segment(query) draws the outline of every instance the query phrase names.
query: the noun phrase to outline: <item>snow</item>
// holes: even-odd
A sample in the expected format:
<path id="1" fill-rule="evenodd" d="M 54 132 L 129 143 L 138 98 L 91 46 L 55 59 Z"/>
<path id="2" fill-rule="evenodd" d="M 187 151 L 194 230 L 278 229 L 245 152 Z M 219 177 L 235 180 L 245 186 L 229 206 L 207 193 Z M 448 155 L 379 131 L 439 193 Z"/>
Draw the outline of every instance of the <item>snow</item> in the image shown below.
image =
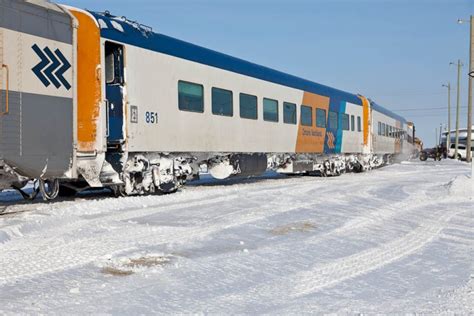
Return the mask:
<path id="1" fill-rule="evenodd" d="M 103 192 L 51 203 L 36 200 L 32 203 L 20 203 L 17 195 L 9 191 L 0 194 L 4 212 L 0 217 L 0 313 L 113 313 L 117 314 L 186 313 L 276 313 L 281 314 L 308 313 L 474 313 L 473 276 L 472 266 L 474 233 L 473 182 L 468 164 L 455 161 L 429 162 L 410 161 L 361 174 L 347 174 L 334 178 L 290 177 L 268 174 L 257 179 L 217 181 L 205 177 L 174 194 L 161 196 L 112 198 Z"/>

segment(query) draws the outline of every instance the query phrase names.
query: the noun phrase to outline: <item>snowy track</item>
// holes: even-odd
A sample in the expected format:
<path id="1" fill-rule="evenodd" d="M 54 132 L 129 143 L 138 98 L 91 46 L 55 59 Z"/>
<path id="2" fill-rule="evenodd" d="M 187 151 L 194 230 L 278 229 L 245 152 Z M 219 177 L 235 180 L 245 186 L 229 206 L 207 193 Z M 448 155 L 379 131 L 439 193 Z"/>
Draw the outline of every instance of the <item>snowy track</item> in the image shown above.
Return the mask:
<path id="1" fill-rule="evenodd" d="M 0 217 L 0 312 L 74 312 L 150 313 L 195 312 L 227 313 L 356 312 L 473 312 L 472 266 L 474 231 L 473 183 L 466 164 L 450 161 L 405 163 L 362 174 L 350 174 L 335 178 L 300 177 L 207 183 L 203 186 L 189 186 L 174 195 L 117 199 L 106 197 L 97 200 L 80 198 L 74 201 L 15 205 L 8 205 L 9 215 Z M 7 191 L 0 199 L 12 199 Z"/>

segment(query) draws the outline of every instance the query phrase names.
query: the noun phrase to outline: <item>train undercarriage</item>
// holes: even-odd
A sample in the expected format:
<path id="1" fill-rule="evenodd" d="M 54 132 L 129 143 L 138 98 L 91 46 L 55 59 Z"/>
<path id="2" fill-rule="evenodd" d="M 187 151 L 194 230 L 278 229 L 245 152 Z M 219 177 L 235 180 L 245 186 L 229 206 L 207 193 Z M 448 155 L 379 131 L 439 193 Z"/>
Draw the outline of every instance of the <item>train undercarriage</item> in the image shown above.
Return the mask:
<path id="1" fill-rule="evenodd" d="M 81 178 L 77 180 L 63 179 L 28 179 L 17 174 L 14 170 L 4 163 L 0 163 L 0 176 L 2 188 L 10 187 L 19 191 L 25 199 L 33 199 L 40 193 L 44 200 L 52 200 L 59 196 L 69 196 L 90 188 L 108 188 L 117 196 L 126 196 L 173 193 L 187 182 L 198 178 L 201 173 L 209 173 L 213 178 L 222 179 L 233 177 L 247 177 L 258 176 L 269 170 L 288 175 L 307 175 L 327 177 L 340 175 L 347 172 L 361 172 L 380 167 L 390 160 L 391 155 L 360 154 L 330 155 L 300 154 L 223 153 L 178 153 L 172 154 L 150 153 L 135 153 L 126 155 L 122 153 L 109 155 L 101 167 L 101 172 L 96 175 L 99 179 L 91 180 L 94 175 L 87 175 L 83 169 Z M 33 189 L 31 193 L 27 193 L 23 188 L 29 181 L 33 181 Z"/>

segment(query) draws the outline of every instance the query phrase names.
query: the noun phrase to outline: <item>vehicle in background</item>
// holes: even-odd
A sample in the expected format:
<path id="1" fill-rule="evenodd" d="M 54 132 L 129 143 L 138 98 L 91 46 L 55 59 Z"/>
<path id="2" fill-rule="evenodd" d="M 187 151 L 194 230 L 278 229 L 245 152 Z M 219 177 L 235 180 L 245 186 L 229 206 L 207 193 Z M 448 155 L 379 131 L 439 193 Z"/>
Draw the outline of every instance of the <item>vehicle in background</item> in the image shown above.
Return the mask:
<path id="1" fill-rule="evenodd" d="M 458 144 L 464 144 L 464 146 L 467 142 L 467 128 L 462 128 L 464 129 L 459 129 L 458 138 Z M 441 134 L 441 144 L 442 144 L 447 147 L 447 137 L 448 133 L 449 132 L 445 131 Z M 456 130 L 455 129 L 450 131 L 450 144 L 455 144 L 455 134 Z M 471 139 L 474 139 L 474 126 L 473 124 L 472 129 L 473 131 L 471 135 L 472 135 Z"/>
<path id="2" fill-rule="evenodd" d="M 461 160 L 465 160 L 467 152 L 465 144 L 458 144 L 457 156 L 455 157 L 455 143 L 451 144 L 449 149 L 448 156 L 450 158 Z M 474 146 L 471 146 L 471 157 L 474 150 Z"/>
<path id="3" fill-rule="evenodd" d="M 439 145 L 433 148 L 428 148 L 421 151 L 419 157 L 421 161 L 425 161 L 429 158 L 431 158 L 435 160 L 435 161 L 439 161 L 443 158 L 447 158 L 447 152 L 446 147 L 442 146 L 443 145 Z"/>

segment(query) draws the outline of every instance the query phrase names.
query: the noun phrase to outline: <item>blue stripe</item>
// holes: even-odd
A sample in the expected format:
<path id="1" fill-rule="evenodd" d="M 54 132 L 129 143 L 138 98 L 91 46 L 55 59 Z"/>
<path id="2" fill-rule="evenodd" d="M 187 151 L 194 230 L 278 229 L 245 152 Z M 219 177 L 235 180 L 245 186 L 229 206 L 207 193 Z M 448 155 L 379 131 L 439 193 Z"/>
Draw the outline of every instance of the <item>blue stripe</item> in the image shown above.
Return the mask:
<path id="1" fill-rule="evenodd" d="M 282 85 L 309 92 L 329 97 L 337 96 L 349 102 L 361 105 L 361 101 L 356 95 L 303 79 L 259 65 L 186 42 L 167 36 L 150 32 L 146 33 L 117 18 L 117 20 L 110 16 L 105 16 L 100 13 L 90 12 L 96 19 L 102 19 L 109 27 L 101 29 L 101 36 L 104 38 L 124 43 L 203 64 Z M 111 20 L 123 26 L 124 32 L 120 32 L 112 27 Z"/>
<path id="2" fill-rule="evenodd" d="M 135 46 L 203 64 L 270 82 L 332 98 L 334 98 L 358 105 L 363 105 L 360 99 L 357 95 L 307 80 L 266 67 L 240 59 L 183 41 L 164 35 L 145 31 L 137 28 L 119 18 L 101 13 L 89 11 L 97 20 L 101 19 L 109 28 L 101 28 L 101 35 L 103 38 Z M 405 122 L 403 118 L 377 105 L 375 107 L 378 111 Z M 112 24 L 112 20 L 123 28 L 124 32 L 115 29 Z"/>
<path id="3" fill-rule="evenodd" d="M 376 111 L 386 115 L 399 121 L 402 123 L 406 123 L 407 121 L 401 116 L 379 105 L 374 102 L 371 101 L 371 105 L 372 109 Z"/>

